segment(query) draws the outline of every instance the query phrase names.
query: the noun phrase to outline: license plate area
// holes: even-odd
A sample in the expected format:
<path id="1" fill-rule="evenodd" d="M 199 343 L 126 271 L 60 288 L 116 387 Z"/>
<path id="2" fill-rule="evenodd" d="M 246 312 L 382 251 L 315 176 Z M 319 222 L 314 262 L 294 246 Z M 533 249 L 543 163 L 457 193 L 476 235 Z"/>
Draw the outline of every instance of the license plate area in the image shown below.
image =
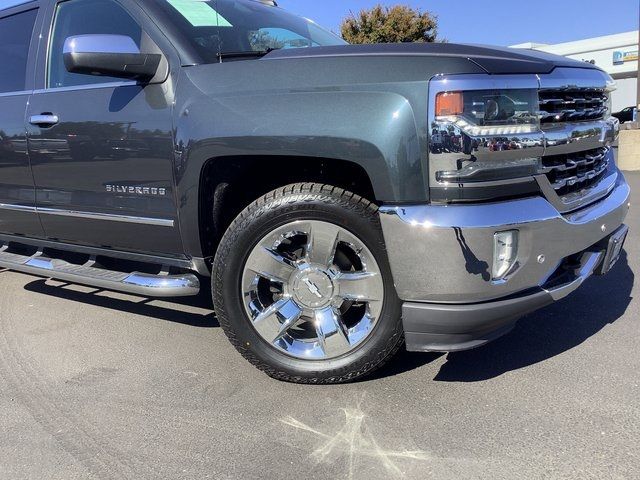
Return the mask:
<path id="1" fill-rule="evenodd" d="M 629 229 L 625 224 L 609 237 L 605 254 L 602 264 L 596 273 L 599 275 L 605 275 L 613 268 L 620 258 Z"/>

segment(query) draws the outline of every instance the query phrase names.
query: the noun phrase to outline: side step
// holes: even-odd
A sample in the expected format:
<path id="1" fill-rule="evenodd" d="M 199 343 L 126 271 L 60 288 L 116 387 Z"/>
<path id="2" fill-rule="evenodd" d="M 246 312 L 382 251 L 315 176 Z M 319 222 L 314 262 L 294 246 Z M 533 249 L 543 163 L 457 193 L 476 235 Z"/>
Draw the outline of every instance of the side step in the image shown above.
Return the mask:
<path id="1" fill-rule="evenodd" d="M 84 265 L 78 265 L 59 259 L 46 258 L 39 252 L 32 256 L 27 256 L 5 251 L 6 247 L 0 250 L 0 268 L 4 268 L 44 277 L 47 277 L 74 283 L 150 297 L 177 297 L 198 295 L 200 288 L 200 283 L 196 275 L 189 273 L 175 275 L 151 274 L 135 272 L 127 273 L 89 266 L 94 262 L 89 262 Z"/>

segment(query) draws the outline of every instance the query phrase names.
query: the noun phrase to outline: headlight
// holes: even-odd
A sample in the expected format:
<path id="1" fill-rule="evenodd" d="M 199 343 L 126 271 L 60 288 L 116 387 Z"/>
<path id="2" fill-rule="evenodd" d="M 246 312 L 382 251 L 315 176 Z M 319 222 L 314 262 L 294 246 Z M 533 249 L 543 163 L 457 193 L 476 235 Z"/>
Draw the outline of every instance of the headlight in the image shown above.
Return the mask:
<path id="1" fill-rule="evenodd" d="M 515 89 L 511 90 L 485 90 L 449 92 L 441 92 L 436 95 L 435 110 L 435 120 L 432 125 L 431 146 L 431 160 L 438 165 L 434 177 L 442 184 L 463 184 L 477 182 L 497 181 L 534 175 L 538 172 L 543 143 L 538 114 L 538 92 L 532 89 Z M 523 150 L 530 150 L 530 155 L 523 154 Z"/>
<path id="2" fill-rule="evenodd" d="M 452 92 L 440 92 L 436 97 L 436 121 L 448 121 L 457 125 L 468 134 L 473 136 L 524 133 L 537 131 L 539 126 L 537 91 L 533 90 L 482 90 L 478 91 Z"/>

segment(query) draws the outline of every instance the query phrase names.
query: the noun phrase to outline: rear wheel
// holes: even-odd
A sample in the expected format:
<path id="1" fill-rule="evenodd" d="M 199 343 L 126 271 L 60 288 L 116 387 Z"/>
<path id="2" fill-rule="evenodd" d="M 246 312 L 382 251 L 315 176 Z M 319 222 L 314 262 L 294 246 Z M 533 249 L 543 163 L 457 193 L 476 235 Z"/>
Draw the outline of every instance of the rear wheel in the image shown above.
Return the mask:
<path id="1" fill-rule="evenodd" d="M 239 215 L 223 238 L 214 263 L 213 288 L 215 308 L 221 325 L 236 348 L 253 364 L 275 378 L 302 383 L 336 383 L 352 380 L 370 372 L 387 361 L 402 343 L 400 304 L 394 289 L 375 205 L 349 192 L 333 187 L 314 184 L 297 184 L 274 191 L 255 202 Z"/>

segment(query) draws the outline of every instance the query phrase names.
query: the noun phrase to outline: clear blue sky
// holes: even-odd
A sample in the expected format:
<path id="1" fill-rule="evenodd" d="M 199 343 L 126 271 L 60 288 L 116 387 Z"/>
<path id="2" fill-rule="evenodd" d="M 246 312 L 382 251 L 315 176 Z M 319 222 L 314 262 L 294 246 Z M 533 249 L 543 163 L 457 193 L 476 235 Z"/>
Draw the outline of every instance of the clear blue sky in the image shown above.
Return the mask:
<path id="1" fill-rule="evenodd" d="M 312 19 L 318 23 L 337 32 L 342 18 L 349 14 L 350 10 L 355 12 L 379 3 L 390 5 L 402 3 L 435 13 L 439 20 L 439 35 L 452 42 L 493 44 L 505 46 L 530 41 L 542 43 L 557 43 L 634 30 L 638 29 L 640 0 L 402 0 L 392 1 L 360 0 L 278 0 L 279 5 L 293 12 Z"/>
<path id="2" fill-rule="evenodd" d="M 386 5 L 402 3 L 437 14 L 439 21 L 439 35 L 451 42 L 492 44 L 505 46 L 530 41 L 542 43 L 557 43 L 634 30 L 638 29 L 639 6 L 640 0 L 393 0 L 278 0 L 279 5 L 293 12 L 312 19 L 338 33 L 341 20 L 351 11 L 356 12 L 379 3 Z M 0 6 L 20 2 L 20 0 L 0 0 Z"/>

